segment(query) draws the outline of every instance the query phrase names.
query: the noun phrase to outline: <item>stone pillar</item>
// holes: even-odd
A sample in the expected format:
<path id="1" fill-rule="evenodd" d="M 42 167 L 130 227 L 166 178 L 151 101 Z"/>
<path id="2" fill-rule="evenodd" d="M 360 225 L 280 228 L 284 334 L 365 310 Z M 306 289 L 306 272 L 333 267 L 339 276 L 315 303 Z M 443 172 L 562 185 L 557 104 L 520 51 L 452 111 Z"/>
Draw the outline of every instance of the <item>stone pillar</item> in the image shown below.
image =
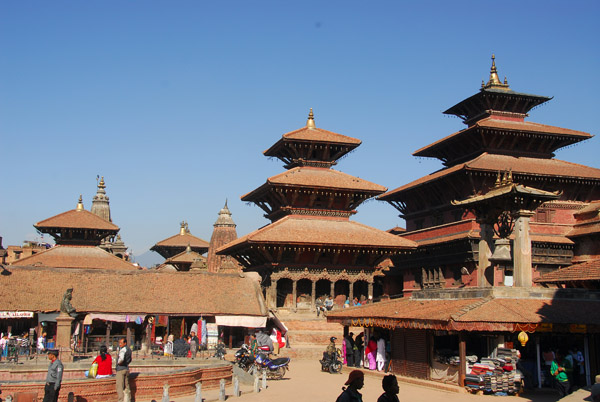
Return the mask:
<path id="1" fill-rule="evenodd" d="M 67 314 L 61 312 L 59 316 L 56 319 L 57 326 L 56 339 L 56 347 L 59 351 L 59 359 L 64 362 L 70 362 L 73 360 L 71 348 L 71 324 L 74 319 Z"/>
<path id="2" fill-rule="evenodd" d="M 368 284 L 368 298 L 369 302 L 372 302 L 373 300 L 373 284 L 374 283 L 370 282 Z"/>
<path id="3" fill-rule="evenodd" d="M 126 325 L 127 325 L 126 332 L 126 338 L 127 344 L 131 349 L 132 347 L 132 337 L 131 322 L 127 322 Z"/>
<path id="4" fill-rule="evenodd" d="M 534 213 L 533 211 L 521 210 L 516 213 L 517 218 L 515 223 L 514 232 L 515 238 L 513 243 L 514 247 L 513 253 L 514 257 L 514 269 L 513 273 L 514 279 L 514 286 L 519 287 L 532 287 L 532 251 L 530 233 L 530 220 Z"/>
<path id="5" fill-rule="evenodd" d="M 494 283 L 493 266 L 488 259 L 492 256 L 493 240 L 493 227 L 490 223 L 479 222 L 480 228 L 480 236 L 478 256 L 478 267 L 477 271 L 478 277 L 478 287 L 491 287 Z"/>
<path id="6" fill-rule="evenodd" d="M 311 284 L 311 309 L 314 311 L 316 308 L 316 280 L 313 280 Z"/>
<path id="7" fill-rule="evenodd" d="M 330 283 L 330 296 L 333 300 L 335 297 L 335 281 L 332 280 Z"/>
<path id="8" fill-rule="evenodd" d="M 350 306 L 352 306 L 352 301 L 354 297 L 354 282 L 350 281 L 349 284 L 349 294 Z"/>
<path id="9" fill-rule="evenodd" d="M 464 387 L 465 380 L 466 374 L 466 343 L 464 338 L 464 334 L 461 332 L 459 335 L 459 369 L 458 384 L 460 387 Z"/>
<path id="10" fill-rule="evenodd" d="M 292 307 L 294 310 L 294 312 L 297 308 L 297 280 L 293 280 L 292 287 L 292 296 L 293 298 Z"/>

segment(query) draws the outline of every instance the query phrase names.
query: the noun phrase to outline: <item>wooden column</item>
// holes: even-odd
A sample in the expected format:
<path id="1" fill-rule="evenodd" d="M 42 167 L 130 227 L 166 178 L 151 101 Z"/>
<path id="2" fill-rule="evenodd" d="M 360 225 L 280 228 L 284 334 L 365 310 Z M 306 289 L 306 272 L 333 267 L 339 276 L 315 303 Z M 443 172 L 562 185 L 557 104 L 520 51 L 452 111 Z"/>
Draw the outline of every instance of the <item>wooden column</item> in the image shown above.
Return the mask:
<path id="1" fill-rule="evenodd" d="M 354 297 L 354 282 L 350 281 L 349 284 L 349 294 L 350 306 L 352 306 L 352 301 Z"/>
<path id="2" fill-rule="evenodd" d="M 131 322 L 127 322 L 126 325 L 127 325 L 126 332 L 126 337 L 127 345 L 131 348 L 132 346 L 132 342 L 131 344 L 132 339 Z"/>
<path id="3" fill-rule="evenodd" d="M 330 297 L 333 299 L 335 296 L 335 281 L 332 280 L 330 284 Z"/>
<path id="4" fill-rule="evenodd" d="M 311 283 L 311 309 L 314 311 L 316 308 L 316 280 L 313 280 Z"/>
<path id="5" fill-rule="evenodd" d="M 374 283 L 370 282 L 368 284 L 368 298 L 369 302 L 372 302 L 373 300 L 373 284 Z"/>
<path id="6" fill-rule="evenodd" d="M 293 280 L 292 288 L 292 292 L 293 300 L 292 307 L 295 311 L 297 308 L 297 280 Z"/>
<path id="7" fill-rule="evenodd" d="M 464 387 L 466 374 L 466 343 L 464 337 L 464 335 L 461 331 L 459 334 L 459 373 L 458 384 L 460 387 Z"/>
<path id="8" fill-rule="evenodd" d="M 112 324 L 109 320 L 105 323 L 107 324 L 106 331 L 106 335 L 105 344 L 109 349 L 110 345 L 110 335 Z"/>

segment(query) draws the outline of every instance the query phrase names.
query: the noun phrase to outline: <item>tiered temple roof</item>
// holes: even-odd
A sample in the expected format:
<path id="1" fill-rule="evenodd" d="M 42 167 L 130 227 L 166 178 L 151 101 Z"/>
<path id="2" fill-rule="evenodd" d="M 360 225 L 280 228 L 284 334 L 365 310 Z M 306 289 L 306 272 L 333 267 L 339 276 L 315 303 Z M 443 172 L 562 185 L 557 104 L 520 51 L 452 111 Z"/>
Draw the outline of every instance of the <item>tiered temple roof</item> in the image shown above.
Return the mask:
<path id="1" fill-rule="evenodd" d="M 119 230 L 118 226 L 84 209 L 81 195 L 76 209 L 67 211 L 47 219 L 41 221 L 33 226 L 41 232 L 49 234 L 54 237 L 57 244 L 79 244 L 98 245 L 103 238 L 112 235 L 116 235 Z"/>
<path id="2" fill-rule="evenodd" d="M 170 237 L 156 243 L 151 249 L 167 259 L 172 257 L 185 251 L 188 246 L 190 246 L 191 250 L 201 254 L 203 254 L 207 252 L 209 248 L 209 243 L 202 239 L 192 235 L 186 222 L 181 222 L 179 234 Z"/>
<path id="3" fill-rule="evenodd" d="M 232 219 L 232 215 L 227 205 L 227 200 L 224 206 L 219 212 L 217 221 L 213 224 L 213 231 L 210 242 L 210 247 L 208 253 L 206 264 L 209 272 L 241 271 L 242 268 L 240 264 L 229 256 L 220 255 L 216 255 L 216 250 L 221 247 L 237 239 L 236 225 Z"/>
<path id="4" fill-rule="evenodd" d="M 349 220 L 349 217 L 362 202 L 387 190 L 383 186 L 331 169 L 337 160 L 361 144 L 360 140 L 316 128 L 312 108 L 305 128 L 285 134 L 274 146 L 265 151 L 265 155 L 280 158 L 286 165 L 287 171 L 269 178 L 265 184 L 243 196 L 241 200 L 254 202 L 264 210 L 273 223 L 226 245 L 217 250 L 217 254 L 232 254 L 247 267 L 263 264 L 277 264 L 282 263 L 319 265 L 357 264 L 361 266 L 374 266 L 375 256 L 397 253 L 415 246 L 413 242 Z M 358 254 L 369 254 L 369 258 L 359 258 Z M 339 256 L 348 253 L 345 259 Z"/>

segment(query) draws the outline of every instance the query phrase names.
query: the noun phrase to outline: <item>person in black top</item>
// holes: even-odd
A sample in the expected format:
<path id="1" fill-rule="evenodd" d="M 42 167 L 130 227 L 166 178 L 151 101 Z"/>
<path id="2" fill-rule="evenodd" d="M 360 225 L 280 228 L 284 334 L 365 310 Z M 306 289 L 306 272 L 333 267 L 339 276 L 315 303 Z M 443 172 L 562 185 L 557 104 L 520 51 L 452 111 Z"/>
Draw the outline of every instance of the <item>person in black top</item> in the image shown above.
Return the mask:
<path id="1" fill-rule="evenodd" d="M 382 381 L 382 387 L 385 392 L 378 398 L 377 402 L 399 402 L 398 394 L 399 392 L 399 387 L 397 379 L 395 375 L 390 374 L 384 377 Z"/>

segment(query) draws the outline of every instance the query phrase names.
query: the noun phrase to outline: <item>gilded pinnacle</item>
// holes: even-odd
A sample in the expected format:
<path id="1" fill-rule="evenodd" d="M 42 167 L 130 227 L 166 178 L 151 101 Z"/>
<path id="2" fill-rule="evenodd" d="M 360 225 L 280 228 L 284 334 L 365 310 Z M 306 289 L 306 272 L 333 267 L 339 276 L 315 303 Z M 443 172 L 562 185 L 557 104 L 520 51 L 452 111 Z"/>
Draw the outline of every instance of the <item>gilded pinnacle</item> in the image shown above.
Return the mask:
<path id="1" fill-rule="evenodd" d="M 82 195 L 80 194 L 78 201 L 77 207 L 76 209 L 77 211 L 81 211 L 85 209 L 84 208 L 82 200 Z"/>
<path id="2" fill-rule="evenodd" d="M 502 89 L 509 90 L 508 85 L 507 78 L 504 79 L 504 83 L 500 80 L 497 72 L 497 68 L 495 64 L 495 56 L 496 55 L 492 54 L 492 65 L 490 71 L 490 75 L 489 80 L 486 85 L 482 85 L 483 88 L 489 88 Z"/>
<path id="3" fill-rule="evenodd" d="M 306 126 L 308 128 L 314 128 L 317 126 L 315 126 L 313 110 L 311 107 L 310 110 Z"/>
<path id="4" fill-rule="evenodd" d="M 100 181 L 98 185 L 98 188 L 105 188 L 106 186 L 105 187 L 104 177 L 102 176 Z"/>

